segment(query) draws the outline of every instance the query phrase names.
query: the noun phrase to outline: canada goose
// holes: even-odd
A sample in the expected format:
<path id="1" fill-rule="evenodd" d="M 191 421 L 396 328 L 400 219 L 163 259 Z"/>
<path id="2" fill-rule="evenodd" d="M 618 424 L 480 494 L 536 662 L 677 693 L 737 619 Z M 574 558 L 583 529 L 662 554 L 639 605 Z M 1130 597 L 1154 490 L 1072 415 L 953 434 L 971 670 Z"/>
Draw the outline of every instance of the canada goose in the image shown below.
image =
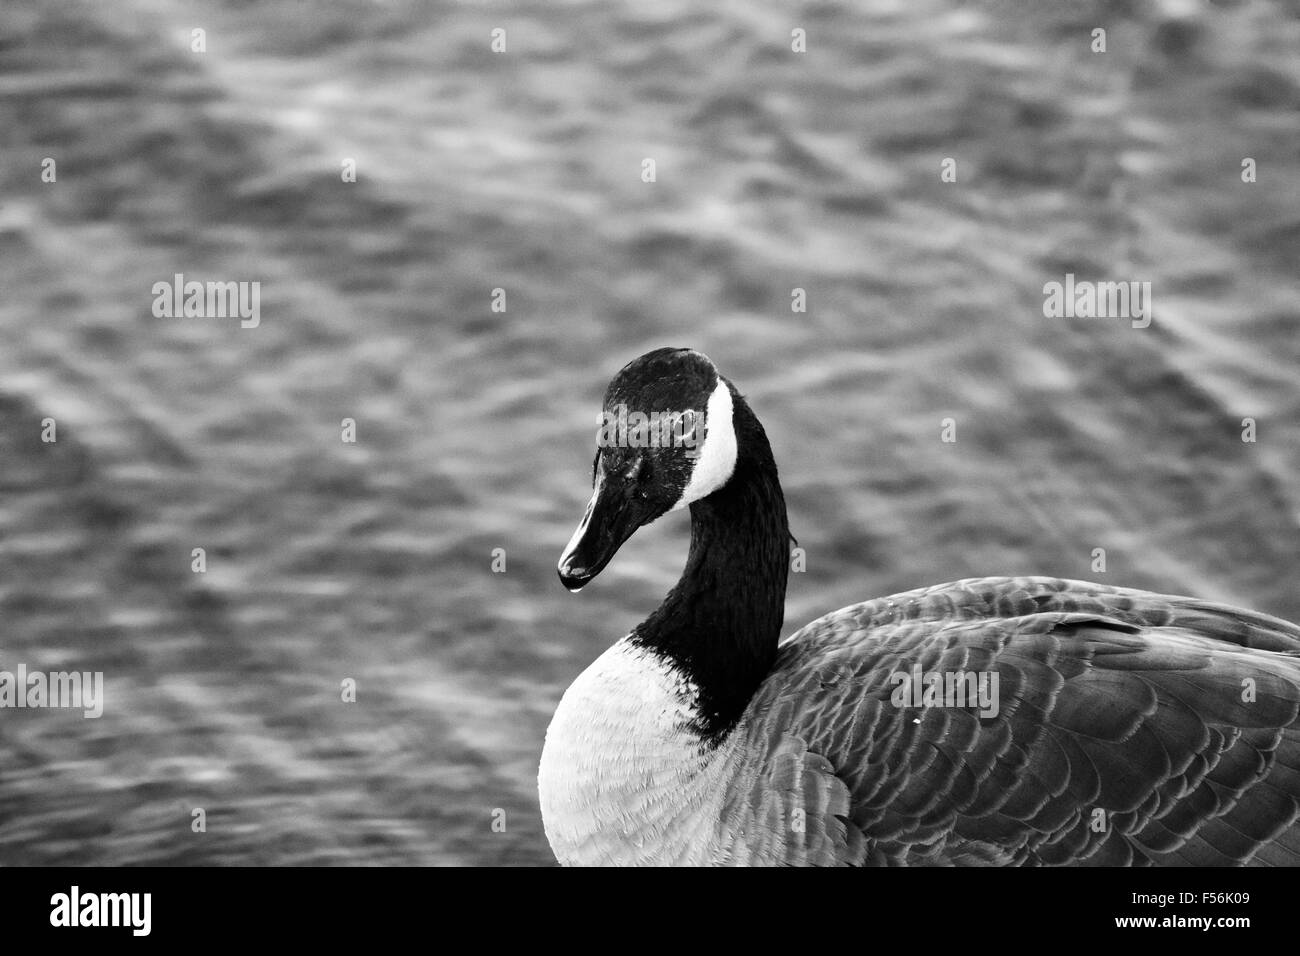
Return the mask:
<path id="1" fill-rule="evenodd" d="M 1223 605 L 1089 583 L 1036 577 L 971 579 L 924 588 L 843 608 L 814 621 L 778 645 L 790 554 L 786 509 L 769 443 L 749 404 L 705 355 L 688 349 L 658 349 L 631 362 L 614 377 L 604 399 L 607 421 L 646 422 L 631 412 L 664 412 L 646 429 L 603 436 L 594 465 L 592 498 L 557 567 L 562 582 L 574 592 L 593 579 L 638 527 L 689 505 L 692 543 L 682 578 L 652 615 L 598 658 L 566 691 L 549 726 L 539 768 L 539 795 L 548 840 L 564 864 L 830 864 L 1300 865 L 1300 628 L 1282 620 Z M 992 701 L 971 688 L 995 689 Z"/>

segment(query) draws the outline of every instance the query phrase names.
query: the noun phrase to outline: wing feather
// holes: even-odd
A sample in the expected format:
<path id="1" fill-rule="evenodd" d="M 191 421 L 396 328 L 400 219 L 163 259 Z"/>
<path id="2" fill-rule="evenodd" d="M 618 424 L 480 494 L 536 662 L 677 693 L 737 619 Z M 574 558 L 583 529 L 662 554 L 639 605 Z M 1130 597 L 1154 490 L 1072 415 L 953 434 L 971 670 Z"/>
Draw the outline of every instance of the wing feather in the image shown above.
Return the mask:
<path id="1" fill-rule="evenodd" d="M 962 581 L 855 605 L 813 622 L 783 644 L 776 669 L 758 692 L 739 729 L 749 788 L 729 805 L 727 824 L 761 832 L 753 861 L 879 864 L 1169 865 L 1300 865 L 1300 628 L 1273 617 L 1202 601 L 1047 578 L 997 578 Z M 938 706 L 893 698 L 900 674 L 996 675 L 996 708 L 970 700 Z M 791 837 L 789 819 L 796 809 L 807 815 L 806 831 Z"/>

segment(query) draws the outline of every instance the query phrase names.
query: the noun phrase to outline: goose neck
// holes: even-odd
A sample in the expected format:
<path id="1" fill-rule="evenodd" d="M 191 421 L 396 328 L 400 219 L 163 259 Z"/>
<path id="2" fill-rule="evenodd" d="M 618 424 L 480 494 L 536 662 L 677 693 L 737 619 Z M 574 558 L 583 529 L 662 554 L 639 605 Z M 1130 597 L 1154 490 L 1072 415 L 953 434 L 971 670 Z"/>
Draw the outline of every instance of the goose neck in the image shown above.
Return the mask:
<path id="1" fill-rule="evenodd" d="M 783 616 L 788 569 L 789 535 L 785 503 L 766 438 L 755 421 L 742 431 L 746 440 L 731 479 L 721 489 L 691 505 L 691 546 L 682 578 L 655 613 L 633 632 L 632 640 L 668 658 L 699 691 L 695 730 L 707 741 L 716 743 L 733 728 L 775 660 Z"/>

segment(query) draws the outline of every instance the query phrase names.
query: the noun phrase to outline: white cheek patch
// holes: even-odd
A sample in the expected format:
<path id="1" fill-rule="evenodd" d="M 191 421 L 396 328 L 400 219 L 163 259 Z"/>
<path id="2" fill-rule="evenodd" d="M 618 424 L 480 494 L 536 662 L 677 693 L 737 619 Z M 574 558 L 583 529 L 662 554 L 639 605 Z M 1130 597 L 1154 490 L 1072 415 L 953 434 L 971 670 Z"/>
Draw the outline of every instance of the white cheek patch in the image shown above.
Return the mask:
<path id="1" fill-rule="evenodd" d="M 734 425 L 732 396 L 727 385 L 719 376 L 718 383 L 708 401 L 705 417 L 706 437 L 695 460 L 690 479 L 681 497 L 669 511 L 677 511 L 721 488 L 732 477 L 737 459 L 737 443 Z"/>

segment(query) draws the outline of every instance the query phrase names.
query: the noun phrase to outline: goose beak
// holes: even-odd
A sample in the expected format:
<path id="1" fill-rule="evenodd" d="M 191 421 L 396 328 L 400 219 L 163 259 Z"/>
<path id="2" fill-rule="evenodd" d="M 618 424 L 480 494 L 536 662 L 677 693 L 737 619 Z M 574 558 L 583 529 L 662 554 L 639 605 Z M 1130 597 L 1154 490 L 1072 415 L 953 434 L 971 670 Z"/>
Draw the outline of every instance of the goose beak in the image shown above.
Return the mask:
<path id="1" fill-rule="evenodd" d="M 597 476 L 597 482 L 581 522 L 561 555 L 557 568 L 561 583 L 570 591 L 576 593 L 602 570 L 642 523 L 644 509 L 637 501 L 628 499 L 625 495 L 609 491 L 602 474 Z"/>

